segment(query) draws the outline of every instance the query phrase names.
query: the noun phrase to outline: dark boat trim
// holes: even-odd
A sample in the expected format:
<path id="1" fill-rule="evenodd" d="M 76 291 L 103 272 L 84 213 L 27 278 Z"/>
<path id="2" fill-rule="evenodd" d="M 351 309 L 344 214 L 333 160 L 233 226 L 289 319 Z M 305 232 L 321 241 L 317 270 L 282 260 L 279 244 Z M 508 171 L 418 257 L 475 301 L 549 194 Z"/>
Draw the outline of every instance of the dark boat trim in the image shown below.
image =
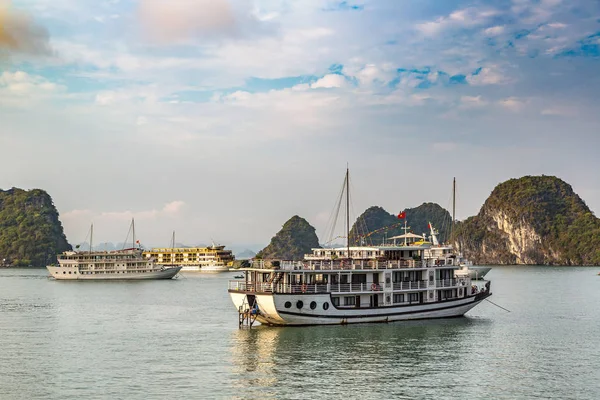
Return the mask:
<path id="1" fill-rule="evenodd" d="M 490 296 L 491 296 L 491 293 L 478 297 L 476 295 L 474 301 L 466 303 L 452 305 L 444 307 L 422 310 L 407 311 L 374 315 L 370 314 L 335 316 L 337 315 L 307 314 L 280 310 L 276 310 L 279 314 L 315 318 L 351 319 L 360 318 L 377 318 L 401 315 L 418 314 L 416 313 L 432 312 L 455 308 L 468 305 L 472 305 L 481 301 Z M 422 303 L 425 304 L 435 304 L 440 302 L 434 303 Z M 400 307 L 407 307 L 405 306 L 397 306 Z M 370 307 L 369 309 L 375 309 Z M 360 309 L 366 309 L 365 307 Z M 342 310 L 348 310 L 347 308 Z M 445 318 L 444 316 L 439 318 Z"/>
<path id="2" fill-rule="evenodd" d="M 265 292 L 243 291 L 233 290 L 229 289 L 227 293 L 234 293 L 258 295 L 298 295 L 302 296 L 325 295 L 329 295 L 331 303 L 331 306 L 338 310 L 350 310 L 359 309 L 363 310 L 395 308 L 394 309 L 405 307 L 412 307 L 417 305 L 430 304 L 437 304 L 450 303 L 465 299 L 474 298 L 476 302 L 479 295 L 483 299 L 492 295 L 489 293 L 485 293 L 484 297 L 481 293 L 465 297 L 446 300 L 439 300 L 434 302 L 406 304 L 402 305 L 396 305 L 372 307 L 341 307 L 335 306 L 331 300 L 332 294 L 330 293 L 279 293 Z M 374 293 L 383 294 L 383 292 L 372 292 Z M 455 305 L 446 307 L 447 308 L 455 307 Z M 344 296 L 348 294 L 340 294 Z M 445 309 L 444 307 L 439 309 Z"/>

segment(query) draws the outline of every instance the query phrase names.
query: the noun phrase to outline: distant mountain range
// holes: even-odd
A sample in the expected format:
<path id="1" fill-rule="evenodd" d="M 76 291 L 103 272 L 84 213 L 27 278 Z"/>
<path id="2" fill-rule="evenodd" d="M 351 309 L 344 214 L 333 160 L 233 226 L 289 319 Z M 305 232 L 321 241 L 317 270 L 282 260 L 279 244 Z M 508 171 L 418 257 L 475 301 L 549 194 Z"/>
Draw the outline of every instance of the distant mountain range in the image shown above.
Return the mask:
<path id="1" fill-rule="evenodd" d="M 526 176 L 499 184 L 493 191 L 477 215 L 456 224 L 454 238 L 449 238 L 451 218 L 447 210 L 434 203 L 425 203 L 417 207 L 405 209 L 408 225 L 415 234 L 428 233 L 427 225 L 430 221 L 439 232 L 440 241 L 450 240 L 477 264 L 600 265 L 600 221 L 567 183 L 553 176 Z M 56 261 L 56 255 L 71 248 L 66 239 L 51 197 L 41 189 L 27 191 L 14 188 L 6 191 L 0 190 L 0 264 L 5 265 L 28 266 L 42 266 Z M 257 257 L 271 258 L 300 259 L 313 248 L 320 246 L 315 230 L 305 219 L 295 216 L 286 222 L 267 247 L 258 252 Z M 351 243 L 357 244 L 378 245 L 386 238 L 403 233 L 403 220 L 379 207 L 369 207 L 357 220 L 350 233 Z M 261 245 L 232 245 L 227 247 L 240 259 L 253 257 Z M 94 250 L 114 250 L 131 247 L 129 243 L 109 243 L 94 244 Z M 78 250 L 89 250 L 89 243 L 81 242 Z M 192 247 L 178 242 L 177 247 Z"/>

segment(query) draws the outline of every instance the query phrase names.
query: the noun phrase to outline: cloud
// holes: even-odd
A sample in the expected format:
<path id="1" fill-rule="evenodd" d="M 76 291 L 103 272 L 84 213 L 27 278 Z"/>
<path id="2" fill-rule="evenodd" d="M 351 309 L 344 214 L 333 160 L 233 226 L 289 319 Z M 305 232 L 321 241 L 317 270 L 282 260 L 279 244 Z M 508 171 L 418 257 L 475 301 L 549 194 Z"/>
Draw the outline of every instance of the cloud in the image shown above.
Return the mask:
<path id="1" fill-rule="evenodd" d="M 503 27 L 505 26 L 493 26 L 495 27 L 491 27 L 484 30 L 484 33 L 489 36 L 497 36 L 503 33 L 505 28 Z"/>
<path id="2" fill-rule="evenodd" d="M 463 96 L 460 98 L 461 104 L 463 108 L 474 108 L 481 107 L 487 104 L 488 103 L 484 100 L 483 100 L 481 95 L 477 95 L 479 96 Z"/>
<path id="3" fill-rule="evenodd" d="M 505 83 L 509 80 L 502 74 L 498 71 L 498 67 L 494 66 L 489 67 L 483 67 L 479 68 L 476 72 L 466 78 L 467 82 L 472 85 L 480 86 L 485 85 L 493 85 Z"/>
<path id="4" fill-rule="evenodd" d="M 7 0 L 0 0 L 0 56 L 3 51 L 10 53 L 21 53 L 39 55 L 47 55 L 51 53 L 51 49 L 49 43 L 49 36 L 48 32 L 44 27 L 37 25 L 29 15 L 13 8 L 11 2 Z"/>
<path id="5" fill-rule="evenodd" d="M 344 87 L 347 83 L 346 79 L 344 76 L 336 74 L 328 74 L 323 77 L 312 84 L 310 87 L 314 89 L 319 88 L 337 88 Z"/>
<path id="6" fill-rule="evenodd" d="M 150 38 L 161 43 L 177 42 L 197 36 L 209 36 L 227 34 L 231 34 L 236 26 L 236 17 L 230 3 L 226 0 L 173 0 L 169 1 L 157 0 L 141 0 L 139 6 L 139 14 L 143 28 Z"/>
<path id="7" fill-rule="evenodd" d="M 566 106 L 554 106 L 542 110 L 540 115 L 553 116 L 571 117 L 577 115 L 577 112 L 575 108 Z"/>
<path id="8" fill-rule="evenodd" d="M 526 102 L 518 98 L 514 97 L 509 97 L 498 102 L 501 106 L 512 111 L 516 112 L 521 111 L 524 107 L 526 103 Z"/>
<path id="9" fill-rule="evenodd" d="M 484 24 L 492 17 L 498 14 L 497 10 L 489 9 L 479 9 L 473 7 L 457 10 L 451 13 L 447 16 L 440 17 L 433 21 L 416 24 L 416 29 L 425 36 L 434 36 L 448 28 L 467 27 L 471 27 Z"/>
<path id="10" fill-rule="evenodd" d="M 163 212 L 167 214 L 176 214 L 180 212 L 185 205 L 186 205 L 184 201 L 177 200 L 166 204 L 163 208 Z"/>
<path id="11" fill-rule="evenodd" d="M 156 209 L 136 211 L 126 210 L 128 211 L 117 211 L 97 212 L 87 209 L 77 209 L 62 213 L 61 218 L 67 223 L 71 224 L 75 222 L 79 223 L 97 221 L 107 224 L 117 221 L 128 221 L 132 219 L 141 220 L 150 220 L 162 217 L 171 217 L 179 215 L 187 204 L 184 201 L 176 200 L 165 204 L 162 209 Z"/>
<path id="12" fill-rule="evenodd" d="M 67 89 L 65 86 L 51 82 L 41 76 L 29 74 L 23 71 L 14 71 L 16 72 L 5 71 L 0 76 L 0 104 L 7 106 L 20 107 L 29 107 L 37 101 L 53 98 L 63 94 Z"/>

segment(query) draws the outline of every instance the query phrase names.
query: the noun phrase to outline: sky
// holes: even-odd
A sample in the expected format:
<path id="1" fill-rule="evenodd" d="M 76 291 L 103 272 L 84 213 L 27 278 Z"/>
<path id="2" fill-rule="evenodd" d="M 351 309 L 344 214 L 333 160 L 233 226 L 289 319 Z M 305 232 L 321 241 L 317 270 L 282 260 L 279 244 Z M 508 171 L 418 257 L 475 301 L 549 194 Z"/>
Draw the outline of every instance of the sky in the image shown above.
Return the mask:
<path id="1" fill-rule="evenodd" d="M 124 240 L 133 216 L 138 237 L 147 245 L 168 246 L 174 230 L 179 242 L 191 244 L 211 242 L 262 247 L 293 214 L 308 219 L 323 239 L 347 166 L 350 170 L 353 215 L 377 204 L 392 213 L 430 201 L 450 208 L 452 178 L 457 178 L 457 219 L 476 214 L 497 183 L 526 175 L 556 175 L 570 184 L 596 214 L 600 211 L 600 24 L 600 3 L 596 0 L 435 1 L 431 0 L 168 0 L 0 0 L 0 188 L 44 188 L 52 197 L 70 243 L 83 241 L 93 221 L 95 242 Z"/>

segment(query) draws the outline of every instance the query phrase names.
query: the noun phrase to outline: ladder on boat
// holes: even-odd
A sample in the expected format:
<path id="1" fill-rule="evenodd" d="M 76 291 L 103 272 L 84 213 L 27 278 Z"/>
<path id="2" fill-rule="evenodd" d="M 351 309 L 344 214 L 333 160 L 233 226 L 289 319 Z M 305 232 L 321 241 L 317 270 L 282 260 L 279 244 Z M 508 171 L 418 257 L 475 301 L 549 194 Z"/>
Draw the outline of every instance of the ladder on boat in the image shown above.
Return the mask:
<path id="1" fill-rule="evenodd" d="M 255 295 L 250 298 L 246 295 L 241 306 L 239 306 L 238 311 L 238 320 L 240 329 L 246 327 L 251 329 L 259 313 L 258 303 Z"/>

